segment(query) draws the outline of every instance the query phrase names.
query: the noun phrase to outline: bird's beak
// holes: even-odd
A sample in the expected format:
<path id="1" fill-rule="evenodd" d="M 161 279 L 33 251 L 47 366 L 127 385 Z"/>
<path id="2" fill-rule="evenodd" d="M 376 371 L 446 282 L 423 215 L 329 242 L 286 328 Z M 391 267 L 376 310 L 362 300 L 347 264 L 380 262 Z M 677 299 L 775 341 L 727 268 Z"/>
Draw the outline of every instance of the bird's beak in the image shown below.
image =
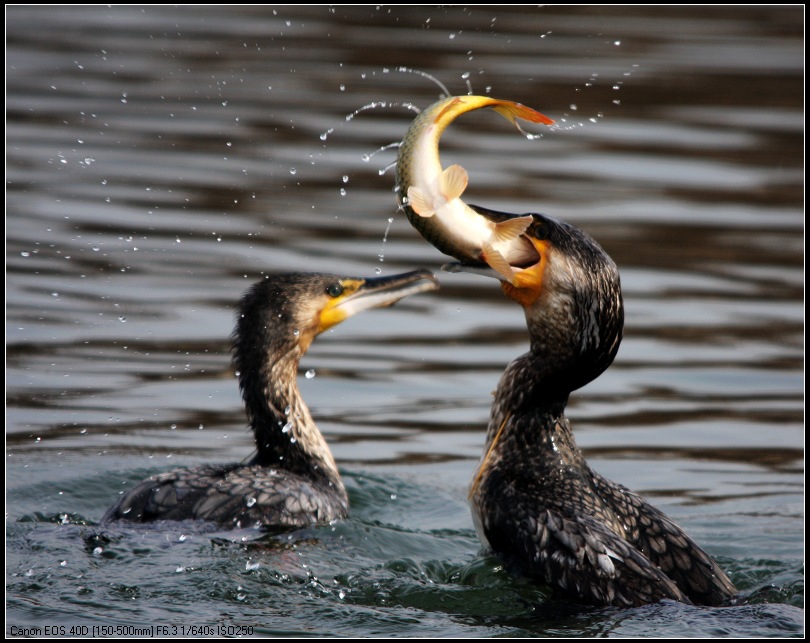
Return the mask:
<path id="1" fill-rule="evenodd" d="M 318 333 L 322 332 L 358 313 L 369 309 L 389 306 L 410 295 L 439 289 L 439 282 L 433 274 L 425 269 L 384 277 L 361 279 L 346 278 L 339 281 L 344 288 L 342 294 L 330 300 L 321 312 Z"/>

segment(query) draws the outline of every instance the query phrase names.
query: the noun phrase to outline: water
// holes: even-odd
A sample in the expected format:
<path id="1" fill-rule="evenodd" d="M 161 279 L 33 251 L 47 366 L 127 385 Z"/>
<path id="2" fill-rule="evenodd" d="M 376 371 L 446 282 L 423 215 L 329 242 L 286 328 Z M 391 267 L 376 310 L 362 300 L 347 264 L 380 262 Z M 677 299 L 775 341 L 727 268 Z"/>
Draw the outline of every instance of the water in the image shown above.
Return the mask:
<path id="1" fill-rule="evenodd" d="M 7 10 L 7 433 L 6 634 L 47 626 L 131 628 L 99 633 L 171 635 L 532 636 L 803 636 L 804 426 L 803 14 L 800 8 L 470 7 L 364 7 L 306 8 L 14 7 Z M 596 470 L 648 496 L 718 558 L 747 599 L 739 607 L 711 609 L 665 603 L 632 610 L 592 609 L 553 600 L 546 589 L 509 576 L 478 544 L 466 502 L 467 486 L 482 448 L 491 392 L 506 363 L 527 348 L 522 314 L 492 283 L 475 276 L 440 274 L 443 290 L 362 315 L 319 338 L 301 365 L 300 386 L 341 467 L 351 496 L 352 517 L 342 523 L 276 536 L 247 532 L 200 533 L 190 525 L 100 532 L 96 524 L 123 488 L 170 467 L 243 460 L 252 449 L 227 351 L 235 302 L 247 285 L 274 270 L 323 270 L 360 275 L 439 267 L 445 260 L 394 211 L 392 149 L 373 154 L 401 137 L 414 114 L 406 105 L 428 106 L 441 90 L 422 75 L 397 72 L 400 66 L 428 72 L 459 94 L 473 91 L 524 102 L 561 121 L 560 129 L 528 142 L 491 113 L 466 114 L 442 138 L 443 163 L 461 162 L 470 172 L 469 201 L 516 212 L 539 210 L 583 227 L 605 247 L 621 268 L 627 315 L 625 339 L 614 367 L 571 399 L 570 414 L 581 446 Z M 345 116 L 374 101 L 388 104 L 346 121 Z"/>

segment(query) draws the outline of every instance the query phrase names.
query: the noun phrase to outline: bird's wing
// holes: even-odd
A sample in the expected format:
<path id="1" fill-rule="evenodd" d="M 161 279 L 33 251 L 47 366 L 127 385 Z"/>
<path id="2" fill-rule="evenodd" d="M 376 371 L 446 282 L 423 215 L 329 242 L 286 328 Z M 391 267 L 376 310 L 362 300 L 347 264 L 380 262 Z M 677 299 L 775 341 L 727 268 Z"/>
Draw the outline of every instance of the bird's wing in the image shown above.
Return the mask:
<path id="1" fill-rule="evenodd" d="M 636 606 L 670 599 L 686 603 L 691 602 L 667 576 L 642 554 L 604 525 L 587 514 L 568 515 L 556 508 L 538 508 L 530 503 L 517 507 L 511 502 L 508 515 L 499 516 L 497 510 L 487 515 L 482 525 L 487 540 L 493 548 L 518 564 L 524 572 L 539 580 L 559 587 L 590 603 L 622 606 Z"/>
<path id="2" fill-rule="evenodd" d="M 672 520 L 641 497 L 622 486 L 594 473 L 594 481 L 598 494 L 617 514 L 625 518 L 628 541 L 677 584 L 680 589 L 696 604 L 719 605 L 727 602 L 738 593 L 736 589 L 726 574 L 708 554 L 702 549 Z"/>
<path id="3" fill-rule="evenodd" d="M 321 493 L 308 481 L 287 471 L 258 466 L 229 465 L 225 466 L 207 466 L 192 470 L 180 469 L 154 476 L 141 482 L 123 496 L 101 521 L 124 520 L 139 522 L 162 520 L 194 519 L 212 522 L 228 527 L 261 525 L 266 526 L 298 526 L 328 521 L 345 516 L 347 508 L 336 493 L 334 502 L 324 502 Z"/>

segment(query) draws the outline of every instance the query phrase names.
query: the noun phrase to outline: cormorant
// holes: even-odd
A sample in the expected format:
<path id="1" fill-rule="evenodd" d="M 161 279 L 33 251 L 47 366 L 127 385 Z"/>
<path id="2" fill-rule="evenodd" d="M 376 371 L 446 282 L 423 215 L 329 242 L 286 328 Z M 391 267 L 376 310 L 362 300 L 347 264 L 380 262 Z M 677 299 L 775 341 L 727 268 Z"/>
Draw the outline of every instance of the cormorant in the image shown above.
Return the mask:
<path id="1" fill-rule="evenodd" d="M 251 287 L 241 299 L 233 337 L 233 361 L 250 424 L 256 440 L 256 455 L 248 462 L 177 470 L 153 476 L 126 492 L 101 521 L 123 520 L 137 522 L 196 519 L 216 523 L 223 527 L 294 527 L 333 521 L 347 516 L 348 498 L 335 461 L 300 394 L 296 380 L 299 361 L 317 335 L 355 314 L 371 308 L 389 306 L 407 295 L 438 289 L 438 282 L 429 271 L 416 271 L 393 276 L 365 279 L 303 273 L 273 275 Z"/>
<path id="2" fill-rule="evenodd" d="M 618 267 L 593 239 L 572 225 L 532 212 L 533 221 L 525 234 L 541 257 L 536 264 L 517 273 L 512 284 L 502 280 L 501 289 L 524 308 L 530 339 L 530 351 L 514 360 L 503 373 L 494 396 L 485 449 L 471 485 L 470 498 L 479 536 L 513 568 L 546 584 L 560 588 L 586 602 L 599 605 L 635 606 L 667 599 L 703 605 L 727 604 L 738 592 L 725 573 L 679 526 L 640 496 L 594 472 L 583 457 L 564 412 L 570 393 L 598 377 L 614 361 L 622 336 L 624 314 Z M 478 213 L 497 221 L 512 215 L 472 206 Z M 485 268 L 451 264 L 450 271 L 488 272 Z"/>

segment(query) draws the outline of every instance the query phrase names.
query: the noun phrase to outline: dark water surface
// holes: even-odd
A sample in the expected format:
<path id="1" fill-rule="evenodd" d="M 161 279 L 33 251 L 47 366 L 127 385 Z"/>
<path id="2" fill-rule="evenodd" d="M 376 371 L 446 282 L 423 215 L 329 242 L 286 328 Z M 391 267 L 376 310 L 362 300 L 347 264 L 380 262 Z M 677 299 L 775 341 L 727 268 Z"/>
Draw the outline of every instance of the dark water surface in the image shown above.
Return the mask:
<path id="1" fill-rule="evenodd" d="M 145 634 L 144 627 L 245 626 L 260 635 L 435 636 L 803 636 L 804 436 L 803 8 L 451 7 L 7 8 L 6 405 L 6 634 L 48 626 L 128 626 L 108 634 Z M 456 93 L 476 92 L 521 101 L 559 120 L 559 127 L 530 142 L 489 112 L 465 115 L 443 137 L 443 163 L 462 162 L 471 175 L 468 200 L 499 209 L 543 212 L 582 226 L 606 248 L 621 268 L 626 307 L 625 339 L 613 368 L 572 398 L 570 413 L 579 441 L 596 470 L 650 497 L 718 558 L 746 598 L 736 607 L 711 609 L 667 603 L 630 610 L 585 608 L 551 599 L 546 589 L 512 577 L 479 548 L 465 496 L 481 450 L 492 391 L 505 365 L 528 346 L 522 313 L 492 282 L 473 275 L 439 274 L 444 289 L 351 320 L 317 341 L 302 364 L 301 387 L 341 466 L 352 499 L 351 519 L 275 538 L 251 532 L 200 533 L 190 525 L 109 531 L 95 540 L 96 524 L 120 492 L 145 476 L 177 466 L 243 460 L 252 448 L 227 350 L 235 303 L 243 289 L 269 271 L 299 269 L 370 275 L 426 267 L 438 272 L 445 258 L 420 237 L 394 205 L 391 149 L 375 152 L 402 137 L 413 115 L 440 96 L 436 84 L 399 66 L 429 72 Z M 150 634 L 205 634 L 212 630 L 150 630 Z M 346 115 L 374 102 L 386 104 L 347 120 Z"/>

